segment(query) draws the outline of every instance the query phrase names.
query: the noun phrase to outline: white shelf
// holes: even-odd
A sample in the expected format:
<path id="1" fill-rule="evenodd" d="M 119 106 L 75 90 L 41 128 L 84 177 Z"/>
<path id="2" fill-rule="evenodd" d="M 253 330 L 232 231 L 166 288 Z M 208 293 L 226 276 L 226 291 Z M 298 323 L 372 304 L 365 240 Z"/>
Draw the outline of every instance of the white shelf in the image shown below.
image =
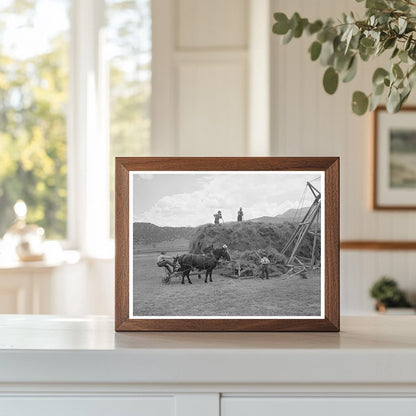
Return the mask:
<path id="1" fill-rule="evenodd" d="M 236 391 L 235 386 L 244 385 L 337 384 L 416 384 L 416 316 L 393 316 L 343 317 L 341 333 L 127 333 L 114 333 L 112 319 L 103 317 L 68 318 L 49 316 L 17 316 L 5 315 L 0 317 L 0 383 L 132 383 L 144 385 L 201 386 L 209 390 L 210 385 L 226 385 L 233 386 L 229 391 Z"/>

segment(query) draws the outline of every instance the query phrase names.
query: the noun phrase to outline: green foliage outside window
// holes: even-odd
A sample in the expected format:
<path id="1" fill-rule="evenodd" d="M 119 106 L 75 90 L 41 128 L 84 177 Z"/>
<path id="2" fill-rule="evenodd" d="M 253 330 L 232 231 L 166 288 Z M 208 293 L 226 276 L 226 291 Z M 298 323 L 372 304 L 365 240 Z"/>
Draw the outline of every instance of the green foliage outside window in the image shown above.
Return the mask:
<path id="1" fill-rule="evenodd" d="M 14 220 L 13 206 L 17 199 L 23 199 L 28 206 L 28 222 L 37 224 L 45 228 L 48 238 L 64 238 L 66 234 L 67 200 L 66 179 L 67 172 L 66 157 L 66 118 L 65 113 L 68 97 L 68 42 L 66 30 L 56 34 L 51 40 L 48 48 L 41 53 L 33 55 L 29 46 L 16 53 L 5 48 L 7 36 L 14 35 L 8 30 L 16 30 L 13 26 L 20 25 L 29 29 L 34 26 L 33 18 L 35 11 L 36 1 L 6 1 L 0 9 L 0 238 Z"/>
<path id="2" fill-rule="evenodd" d="M 69 27 L 64 28 L 49 20 L 43 22 L 43 27 L 39 27 L 39 16 L 41 8 L 58 7 L 62 19 L 69 26 L 69 10 L 70 0 L 3 0 L 0 5 L 0 239 L 14 219 L 13 206 L 17 199 L 23 199 L 28 207 L 27 221 L 45 228 L 47 238 L 65 239 L 67 232 L 67 137 L 66 119 L 68 106 L 69 38 Z M 106 0 L 107 30 L 107 48 L 109 79 L 110 129 L 110 180 L 109 199 L 111 215 L 110 234 L 113 234 L 114 212 L 114 156 L 139 156 L 148 154 L 150 133 L 151 59 L 151 13 L 150 0 Z M 13 31 L 18 28 L 38 30 L 36 37 L 44 30 L 56 30 L 41 50 L 33 51 L 28 45 L 16 52 L 9 44 L 14 41 L 18 46 L 24 44 L 24 39 L 12 39 Z M 50 10 L 49 18 L 55 11 Z"/>
<path id="3" fill-rule="evenodd" d="M 150 113 L 151 83 L 151 0 L 107 0 L 107 37 L 109 50 L 110 80 L 110 218 L 110 235 L 114 236 L 114 157 L 119 156 L 144 156 L 149 154 L 151 117 Z"/>

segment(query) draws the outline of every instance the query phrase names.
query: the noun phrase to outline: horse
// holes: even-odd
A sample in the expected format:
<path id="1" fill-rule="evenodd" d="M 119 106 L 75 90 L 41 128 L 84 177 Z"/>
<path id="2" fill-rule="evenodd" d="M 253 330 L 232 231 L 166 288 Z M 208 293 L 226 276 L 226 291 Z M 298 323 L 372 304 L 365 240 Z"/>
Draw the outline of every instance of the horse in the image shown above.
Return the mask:
<path id="1" fill-rule="evenodd" d="M 180 266 L 180 271 L 182 271 L 182 283 L 183 285 L 185 276 L 190 284 L 192 284 L 189 275 L 192 268 L 198 269 L 199 271 L 204 270 L 206 271 L 205 282 L 206 284 L 208 281 L 208 275 L 212 283 L 212 271 L 217 265 L 220 258 L 224 258 L 225 260 L 230 261 L 231 259 L 230 255 L 228 251 L 228 248 L 225 244 L 221 247 L 215 248 L 211 248 L 211 253 L 205 255 L 195 254 L 185 254 L 181 255 L 178 259 Z"/>

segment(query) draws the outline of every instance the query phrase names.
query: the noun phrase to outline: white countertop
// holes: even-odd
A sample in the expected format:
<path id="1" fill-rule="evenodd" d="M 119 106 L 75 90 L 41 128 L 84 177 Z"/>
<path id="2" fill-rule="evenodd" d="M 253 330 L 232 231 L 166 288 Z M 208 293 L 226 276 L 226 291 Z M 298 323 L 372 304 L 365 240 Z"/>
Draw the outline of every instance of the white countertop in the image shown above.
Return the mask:
<path id="1" fill-rule="evenodd" d="M 405 383 L 416 384 L 416 316 L 391 316 L 345 317 L 341 319 L 341 333 L 115 333 L 112 319 L 105 317 L 66 318 L 55 316 L 34 316 L 2 315 L 0 319 L 0 383 L 136 383 L 149 384 L 270 383 Z"/>

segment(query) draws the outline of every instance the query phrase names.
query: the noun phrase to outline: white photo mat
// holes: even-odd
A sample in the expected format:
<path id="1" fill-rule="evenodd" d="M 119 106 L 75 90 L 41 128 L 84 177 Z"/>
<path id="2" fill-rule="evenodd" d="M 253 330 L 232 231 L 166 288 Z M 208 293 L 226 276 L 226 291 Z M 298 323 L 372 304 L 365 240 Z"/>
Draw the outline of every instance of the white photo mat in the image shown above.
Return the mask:
<path id="1" fill-rule="evenodd" d="M 256 171 L 252 172 L 248 171 L 130 171 L 129 174 L 129 275 L 129 319 L 179 319 L 183 318 L 190 319 L 234 319 L 238 318 L 251 319 L 325 319 L 325 231 L 325 197 L 325 171 L 283 171 L 279 172 L 273 171 Z M 320 291 L 321 295 L 320 302 L 320 314 L 315 316 L 308 316 L 298 315 L 292 316 L 270 315 L 265 315 L 247 316 L 243 315 L 231 316 L 220 315 L 216 316 L 188 315 L 179 316 L 157 315 L 135 315 L 133 311 L 134 309 L 134 285 L 141 284 L 134 281 L 134 271 L 133 234 L 134 212 L 134 198 L 135 192 L 140 192 L 140 189 L 134 189 L 134 179 L 135 175 L 185 175 L 199 175 L 203 174 L 210 175 L 230 175 L 248 174 L 257 175 L 277 175 L 303 175 L 301 174 L 320 176 L 319 180 L 321 195 L 321 250 Z M 176 302 L 173 297 L 171 302 Z M 147 197 L 143 194 L 143 198 Z"/>

